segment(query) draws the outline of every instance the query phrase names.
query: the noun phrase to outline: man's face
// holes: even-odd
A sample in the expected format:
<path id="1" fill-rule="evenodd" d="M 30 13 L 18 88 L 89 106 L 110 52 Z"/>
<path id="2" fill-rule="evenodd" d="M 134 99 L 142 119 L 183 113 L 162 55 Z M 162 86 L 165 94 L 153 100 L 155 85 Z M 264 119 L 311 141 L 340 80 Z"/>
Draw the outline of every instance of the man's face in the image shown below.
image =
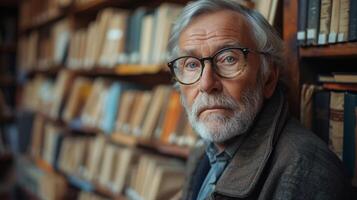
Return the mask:
<path id="1" fill-rule="evenodd" d="M 204 70 L 201 79 L 193 85 L 181 85 L 182 100 L 188 114 L 190 121 L 195 129 L 204 139 L 218 143 L 221 143 L 235 136 L 243 133 L 249 128 L 261 106 L 263 99 L 263 86 L 256 81 L 260 78 L 259 72 L 261 60 L 258 54 L 250 53 L 247 57 L 247 65 L 244 71 L 233 78 L 227 79 L 219 77 L 214 71 L 210 62 L 206 61 Z M 202 15 L 193 20 L 182 32 L 179 39 L 179 46 L 182 54 L 200 57 L 207 57 L 211 56 L 224 47 L 235 45 L 252 49 L 256 49 L 255 43 L 252 40 L 252 34 L 241 14 L 226 10 Z"/>

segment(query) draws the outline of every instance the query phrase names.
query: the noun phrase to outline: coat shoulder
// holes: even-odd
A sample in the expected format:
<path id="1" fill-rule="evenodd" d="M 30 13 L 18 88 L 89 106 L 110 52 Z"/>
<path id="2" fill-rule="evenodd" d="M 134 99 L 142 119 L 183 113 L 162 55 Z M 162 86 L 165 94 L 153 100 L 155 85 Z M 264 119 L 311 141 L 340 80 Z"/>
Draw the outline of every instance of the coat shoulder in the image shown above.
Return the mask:
<path id="1" fill-rule="evenodd" d="M 338 157 L 329 149 L 327 144 L 326 144 L 311 131 L 305 128 L 295 119 L 289 119 L 286 124 L 277 142 L 272 157 L 273 167 L 280 175 L 280 186 L 285 188 L 285 192 L 292 188 L 308 199 L 313 196 L 321 196 L 316 199 L 337 199 L 347 194 L 349 186 L 342 164 Z"/>

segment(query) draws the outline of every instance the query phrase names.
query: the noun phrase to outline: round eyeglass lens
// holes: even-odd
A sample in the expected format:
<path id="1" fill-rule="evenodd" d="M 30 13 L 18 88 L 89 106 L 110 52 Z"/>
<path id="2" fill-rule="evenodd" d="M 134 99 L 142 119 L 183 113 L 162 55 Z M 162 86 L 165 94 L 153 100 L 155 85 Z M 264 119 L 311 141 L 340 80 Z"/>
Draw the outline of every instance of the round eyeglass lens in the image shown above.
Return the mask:
<path id="1" fill-rule="evenodd" d="M 227 49 L 215 55 L 214 60 L 216 68 L 217 73 L 222 76 L 227 78 L 231 78 L 237 75 L 242 72 L 246 64 L 245 59 L 245 57 L 243 51 L 239 49 Z"/>
<path id="2" fill-rule="evenodd" d="M 201 72 L 202 68 L 200 60 L 196 59 L 198 58 L 190 57 L 182 57 L 174 62 L 174 72 L 177 79 L 181 82 L 187 84 L 189 84 L 197 81 L 200 77 Z"/>

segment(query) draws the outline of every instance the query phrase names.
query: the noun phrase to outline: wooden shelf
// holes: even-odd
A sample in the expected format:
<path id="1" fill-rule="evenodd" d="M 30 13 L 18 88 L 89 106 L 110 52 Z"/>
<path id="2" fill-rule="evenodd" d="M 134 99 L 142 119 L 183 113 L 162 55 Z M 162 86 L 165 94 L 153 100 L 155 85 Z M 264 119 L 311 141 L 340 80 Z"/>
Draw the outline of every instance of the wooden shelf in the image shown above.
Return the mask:
<path id="1" fill-rule="evenodd" d="M 350 57 L 357 56 L 357 42 L 352 42 L 354 43 L 343 43 L 330 45 L 324 46 L 301 47 L 299 49 L 300 57 L 303 58 L 310 58 L 317 57 L 315 58 L 328 57 Z"/>
<path id="2" fill-rule="evenodd" d="M 38 114 L 42 117 L 47 121 L 48 121 L 54 124 L 62 127 L 66 125 L 65 122 L 61 121 L 63 120 L 57 119 L 56 119 L 52 117 L 47 114 L 40 112 L 36 112 L 36 111 L 34 112 Z"/>
<path id="3" fill-rule="evenodd" d="M 323 88 L 327 89 L 328 90 L 345 91 L 357 92 L 357 84 L 349 83 L 323 83 Z"/>
<path id="4" fill-rule="evenodd" d="M 68 132 L 78 133 L 86 135 L 96 135 L 102 132 L 102 131 L 96 128 L 92 127 L 85 127 L 85 126 L 78 128 L 70 126 L 67 124 L 66 128 Z"/>
<path id="5" fill-rule="evenodd" d="M 40 74 L 48 76 L 53 76 L 57 75 L 60 70 L 63 69 L 63 66 L 53 66 L 55 67 L 51 67 L 47 69 L 34 69 L 27 71 L 25 71 L 26 76 L 31 77 L 37 74 Z"/>
<path id="6" fill-rule="evenodd" d="M 83 191 L 90 191 L 108 198 L 116 200 L 126 200 L 126 198 L 121 194 L 116 194 L 107 189 L 103 187 L 98 184 L 94 183 L 72 175 L 66 175 L 66 177 L 69 183 L 73 186 Z"/>
<path id="7" fill-rule="evenodd" d="M 133 1 L 127 0 L 93 0 L 88 3 L 76 5 L 74 5 L 73 12 L 74 14 L 79 15 L 85 15 L 97 12 L 106 7 L 112 7 L 121 6 L 119 7 L 125 8 L 130 7 Z"/>
<path id="8" fill-rule="evenodd" d="M 117 143 L 121 145 L 132 146 L 137 146 L 155 152 L 159 153 L 163 155 L 171 156 L 179 158 L 186 159 L 189 157 L 190 149 L 189 147 L 179 146 L 177 145 L 164 143 L 160 141 L 156 140 L 151 140 L 143 139 L 130 135 L 129 135 L 122 133 L 114 133 L 110 136 L 109 140 L 115 143 Z"/>
<path id="9" fill-rule="evenodd" d="M 161 84 L 168 84 L 172 83 L 170 72 L 162 68 L 151 68 L 152 66 L 145 67 L 141 66 L 142 69 L 138 69 L 134 70 L 130 68 L 132 68 L 139 65 L 125 65 L 112 68 L 96 67 L 92 69 L 88 70 L 78 69 L 68 69 L 63 66 L 51 67 L 48 69 L 44 69 L 42 70 L 38 69 L 32 70 L 25 72 L 26 76 L 31 77 L 37 74 L 40 74 L 48 76 L 56 76 L 61 70 L 66 69 L 71 72 L 76 76 L 97 77 L 105 77 L 119 80 L 120 81 L 129 82 L 143 85 L 148 87 L 152 87 Z"/>

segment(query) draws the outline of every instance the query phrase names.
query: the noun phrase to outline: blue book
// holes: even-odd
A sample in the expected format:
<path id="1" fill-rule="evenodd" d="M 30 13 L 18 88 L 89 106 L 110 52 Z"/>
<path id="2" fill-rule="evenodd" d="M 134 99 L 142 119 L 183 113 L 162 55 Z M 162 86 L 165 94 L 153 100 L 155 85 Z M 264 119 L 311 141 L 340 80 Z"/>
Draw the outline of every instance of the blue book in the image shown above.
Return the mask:
<path id="1" fill-rule="evenodd" d="M 357 1 L 355 0 L 350 0 L 350 4 L 349 21 L 349 34 L 348 32 L 349 41 L 357 41 Z"/>
<path id="2" fill-rule="evenodd" d="M 356 157 L 355 151 L 356 141 L 356 124 L 357 116 L 356 118 L 357 112 L 357 94 L 355 94 L 347 92 L 346 94 L 345 92 L 344 105 L 344 128 L 343 149 L 343 162 L 347 170 L 349 176 L 352 177 L 354 176 L 355 161 Z"/>
<path id="3" fill-rule="evenodd" d="M 145 16 L 147 12 L 147 9 L 143 7 L 139 7 L 141 8 L 136 9 L 128 19 L 127 30 L 127 37 L 126 42 L 125 51 L 128 55 L 130 54 L 132 58 L 130 58 L 130 62 L 135 62 L 136 58 L 139 54 L 140 50 L 141 38 L 142 21 Z"/>
<path id="4" fill-rule="evenodd" d="M 120 99 L 120 95 L 122 92 L 123 88 L 121 84 L 117 83 L 113 83 L 110 87 L 107 93 L 104 106 L 104 114 L 100 124 L 101 129 L 107 134 L 109 134 L 113 132 L 118 109 Z"/>
<path id="5" fill-rule="evenodd" d="M 120 108 L 119 109 L 121 99 L 121 95 L 125 90 L 140 89 L 140 87 L 133 84 L 126 83 L 120 82 L 114 82 L 110 87 L 106 95 L 105 100 L 103 111 L 103 116 L 100 123 L 100 127 L 104 132 L 106 134 L 110 134 L 114 131 L 116 118 Z"/>

